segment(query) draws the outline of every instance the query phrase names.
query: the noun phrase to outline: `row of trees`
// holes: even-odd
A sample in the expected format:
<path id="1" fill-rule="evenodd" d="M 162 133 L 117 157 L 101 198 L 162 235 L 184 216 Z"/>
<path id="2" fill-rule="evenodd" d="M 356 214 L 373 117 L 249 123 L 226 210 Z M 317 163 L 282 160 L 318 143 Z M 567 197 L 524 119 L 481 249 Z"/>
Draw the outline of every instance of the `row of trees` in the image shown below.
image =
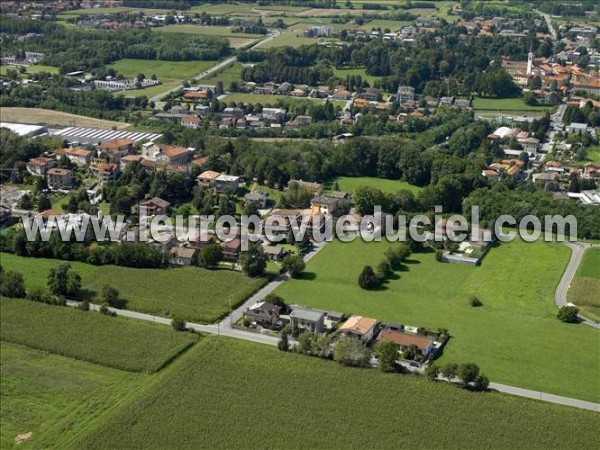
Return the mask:
<path id="1" fill-rule="evenodd" d="M 372 290 L 377 288 L 388 278 L 392 276 L 394 272 L 401 269 L 405 260 L 406 260 L 411 253 L 409 246 L 403 243 L 399 243 L 389 248 L 384 253 L 385 258 L 378 264 L 376 272 L 370 265 L 365 265 L 358 279 L 358 283 L 361 288 L 367 290 Z"/>

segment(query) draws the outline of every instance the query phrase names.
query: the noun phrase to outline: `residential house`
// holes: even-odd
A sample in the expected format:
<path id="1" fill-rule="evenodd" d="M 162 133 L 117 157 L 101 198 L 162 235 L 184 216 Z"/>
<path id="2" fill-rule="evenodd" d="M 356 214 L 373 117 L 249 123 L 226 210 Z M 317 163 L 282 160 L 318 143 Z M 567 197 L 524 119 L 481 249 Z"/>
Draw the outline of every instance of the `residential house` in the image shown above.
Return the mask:
<path id="1" fill-rule="evenodd" d="M 56 162 L 55 160 L 47 157 L 40 156 L 40 157 L 30 159 L 26 166 L 27 171 L 31 174 L 37 176 L 44 176 L 47 172 L 47 171 L 55 166 Z"/>
<path id="2" fill-rule="evenodd" d="M 207 100 L 208 98 L 208 93 L 205 91 L 187 91 L 183 96 L 186 100 L 193 101 L 200 101 Z"/>
<path id="3" fill-rule="evenodd" d="M 584 166 L 583 175 L 584 178 L 591 179 L 600 179 L 600 164 L 598 163 L 589 163 Z"/>
<path id="4" fill-rule="evenodd" d="M 222 173 L 210 170 L 207 170 L 198 175 L 196 179 L 198 185 L 204 187 L 211 188 L 215 186 L 215 181 Z"/>
<path id="5" fill-rule="evenodd" d="M 192 265 L 195 256 L 197 252 L 196 248 L 188 247 L 181 247 L 177 246 L 170 249 L 170 263 L 173 265 L 184 266 L 188 266 Z"/>
<path id="6" fill-rule="evenodd" d="M 301 180 L 299 180 L 291 179 L 288 184 L 288 188 L 290 183 L 297 183 L 301 188 L 313 193 L 319 193 L 321 192 L 323 188 L 322 184 L 314 182 L 308 182 Z"/>
<path id="7" fill-rule="evenodd" d="M 223 259 L 227 261 L 237 261 L 238 257 L 241 252 L 241 238 L 235 238 L 232 240 L 227 242 L 223 242 L 220 244 L 222 251 Z"/>
<path id="8" fill-rule="evenodd" d="M 185 127 L 190 128 L 198 128 L 201 124 L 201 118 L 197 116 L 191 115 L 186 115 L 180 119 L 180 124 Z"/>
<path id="9" fill-rule="evenodd" d="M 123 171 L 133 163 L 136 162 L 141 162 L 143 158 L 141 155 L 127 155 L 123 157 L 119 160 L 120 166 L 120 167 Z"/>
<path id="10" fill-rule="evenodd" d="M 244 196 L 244 200 L 246 205 L 250 203 L 255 203 L 259 209 L 265 209 L 267 205 L 268 198 L 268 194 L 263 192 L 258 191 L 254 191 L 249 193 Z"/>
<path id="11" fill-rule="evenodd" d="M 286 113 L 286 109 L 276 108 L 263 108 L 262 113 L 263 118 L 269 122 L 273 122 L 280 123 L 284 121 Z"/>
<path id="12" fill-rule="evenodd" d="M 90 168 L 91 172 L 103 180 L 107 181 L 116 179 L 119 171 L 118 165 L 115 163 L 108 163 L 101 160 L 96 160 L 92 162 Z"/>
<path id="13" fill-rule="evenodd" d="M 534 137 L 528 137 L 523 139 L 519 139 L 518 141 L 522 146 L 524 151 L 525 151 L 530 154 L 536 154 L 538 150 L 540 141 L 536 138 Z"/>
<path id="14" fill-rule="evenodd" d="M 332 97 L 334 101 L 335 100 L 346 101 L 351 99 L 352 98 L 352 94 L 348 91 L 344 89 L 343 90 L 339 90 L 334 93 Z"/>
<path id="15" fill-rule="evenodd" d="M 333 197 L 321 194 L 314 197 L 311 201 L 311 214 L 329 214 L 333 215 L 337 209 L 337 204 L 339 200 Z"/>
<path id="16" fill-rule="evenodd" d="M 104 153 L 108 155 L 110 162 L 117 162 L 123 157 L 131 153 L 134 145 L 134 141 L 130 139 L 126 138 L 121 138 L 103 143 L 98 146 L 98 150 L 100 153 Z"/>
<path id="17" fill-rule="evenodd" d="M 146 201 L 140 202 L 138 208 L 140 217 L 143 213 L 149 216 L 150 215 L 163 215 L 167 213 L 170 203 L 164 200 L 157 197 L 155 197 Z"/>
<path id="18" fill-rule="evenodd" d="M 351 316 L 338 330 L 343 334 L 359 339 L 368 344 L 373 338 L 378 325 L 378 320 L 358 316 Z"/>
<path id="19" fill-rule="evenodd" d="M 274 261 L 280 261 L 284 257 L 286 253 L 283 249 L 282 247 L 272 246 L 268 245 L 264 245 L 262 246 L 264 254 L 271 260 Z"/>
<path id="20" fill-rule="evenodd" d="M 329 197 L 336 199 L 338 201 L 349 201 L 350 199 L 350 194 L 346 192 L 342 191 L 332 191 L 329 195 Z"/>
<path id="21" fill-rule="evenodd" d="M 410 333 L 390 328 L 384 328 L 377 337 L 377 342 L 392 342 L 398 346 L 400 351 L 402 351 L 411 347 L 416 347 L 423 356 L 426 357 L 431 353 L 434 347 L 434 339 L 428 336 L 424 336 L 417 334 Z"/>
<path id="22" fill-rule="evenodd" d="M 265 231 L 278 232 L 288 232 L 291 228 L 291 223 L 299 224 L 301 219 L 302 211 L 298 209 L 273 209 L 264 225 Z"/>
<path id="23" fill-rule="evenodd" d="M 79 166 L 88 166 L 90 163 L 94 152 L 80 147 L 76 147 L 74 148 L 69 148 L 56 150 L 55 154 L 56 154 L 58 158 L 65 156 L 73 163 Z"/>
<path id="24" fill-rule="evenodd" d="M 214 181 L 214 187 L 217 193 L 227 193 L 231 194 L 236 193 L 239 188 L 239 183 L 240 177 L 231 175 L 220 174 Z"/>
<path id="25" fill-rule="evenodd" d="M 324 330 L 324 322 L 327 312 L 304 307 L 294 306 L 289 316 L 292 326 L 296 327 L 300 330 L 312 333 L 322 333 Z"/>
<path id="26" fill-rule="evenodd" d="M 157 144 L 153 142 L 149 142 L 142 145 L 142 155 L 145 159 L 156 162 L 159 164 L 186 164 L 190 162 L 192 158 L 192 151 L 186 148 L 165 144 Z"/>
<path id="27" fill-rule="evenodd" d="M 53 190 L 64 189 L 69 189 L 73 186 L 74 182 L 73 177 L 73 172 L 70 170 L 59 168 L 52 168 L 47 171 L 47 179 L 48 187 Z"/>
<path id="28" fill-rule="evenodd" d="M 244 314 L 245 317 L 252 321 L 253 321 L 262 326 L 271 327 L 279 321 L 280 315 L 281 307 L 268 302 L 258 302 L 248 307 Z"/>

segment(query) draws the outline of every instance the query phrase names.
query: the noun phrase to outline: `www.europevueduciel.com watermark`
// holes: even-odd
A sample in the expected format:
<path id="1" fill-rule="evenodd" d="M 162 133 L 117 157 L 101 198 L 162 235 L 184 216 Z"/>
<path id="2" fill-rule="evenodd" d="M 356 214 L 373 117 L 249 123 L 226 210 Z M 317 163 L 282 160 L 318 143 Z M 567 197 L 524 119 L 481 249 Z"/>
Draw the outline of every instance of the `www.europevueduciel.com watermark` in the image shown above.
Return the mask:
<path id="1" fill-rule="evenodd" d="M 121 242 L 148 242 L 165 243 L 175 239 L 180 242 L 206 241 L 215 237 L 225 243 L 240 239 L 242 252 L 247 250 L 250 242 L 262 242 L 277 243 L 283 241 L 292 233 L 295 241 L 302 241 L 308 237 L 317 243 L 337 239 L 345 243 L 355 240 L 401 242 L 411 239 L 418 242 L 447 240 L 458 243 L 466 241 L 490 242 L 494 237 L 502 242 L 509 242 L 518 237 L 528 242 L 540 240 L 549 241 L 577 241 L 577 219 L 573 216 L 546 215 L 541 219 L 534 215 L 526 215 L 518 221 L 511 215 L 501 215 L 487 228 L 480 227 L 479 208 L 475 205 L 471 210 L 469 220 L 463 215 L 456 214 L 443 219 L 441 206 L 435 206 L 433 220 L 428 215 L 420 214 L 412 216 L 409 221 L 406 215 L 394 216 L 382 213 L 381 208 L 376 206 L 373 213 L 359 217 L 349 214 L 337 217 L 321 214 L 303 214 L 293 210 L 276 210 L 264 220 L 258 215 L 242 215 L 239 220 L 232 216 L 196 215 L 184 216 L 148 215 L 144 210 L 140 211 L 139 223 L 133 228 L 124 215 L 111 216 L 79 214 L 52 215 L 48 217 L 23 217 L 22 224 L 28 241 L 42 240 L 47 242 L 57 230 L 62 240 L 82 242 L 87 240 Z"/>

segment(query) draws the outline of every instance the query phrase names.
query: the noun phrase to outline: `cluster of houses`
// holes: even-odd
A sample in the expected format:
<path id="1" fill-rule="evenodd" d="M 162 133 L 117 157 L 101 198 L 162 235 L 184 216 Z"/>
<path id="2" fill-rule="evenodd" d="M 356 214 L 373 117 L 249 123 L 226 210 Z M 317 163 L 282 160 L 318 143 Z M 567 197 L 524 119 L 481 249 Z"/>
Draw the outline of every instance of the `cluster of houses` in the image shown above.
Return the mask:
<path id="1" fill-rule="evenodd" d="M 196 154 L 192 148 L 185 148 L 172 145 L 149 142 L 142 144 L 140 153 L 136 153 L 135 142 L 128 138 L 122 138 L 103 143 L 96 146 L 80 147 L 70 147 L 56 150 L 53 154 L 45 155 L 30 159 L 26 165 L 27 170 L 32 176 L 46 177 L 50 189 L 61 190 L 72 188 L 75 183 L 75 170 L 57 167 L 61 159 L 65 158 L 73 165 L 104 181 L 117 178 L 118 174 L 133 162 L 139 162 L 147 171 L 163 170 L 167 172 L 189 173 L 194 165 L 201 165 L 207 160 Z"/>
<path id="2" fill-rule="evenodd" d="M 381 322 L 375 319 L 354 315 L 349 316 L 337 312 L 320 310 L 298 305 L 281 306 L 265 301 L 260 301 L 248 307 L 244 313 L 244 318 L 250 329 L 260 332 L 270 330 L 280 331 L 288 324 L 300 333 L 307 332 L 314 334 L 333 333 L 337 338 L 347 336 L 358 340 L 369 346 L 382 342 L 392 342 L 398 346 L 399 353 L 409 349 L 413 350 L 411 358 L 418 365 L 431 359 L 445 342 L 438 335 L 420 332 L 416 327 Z"/>

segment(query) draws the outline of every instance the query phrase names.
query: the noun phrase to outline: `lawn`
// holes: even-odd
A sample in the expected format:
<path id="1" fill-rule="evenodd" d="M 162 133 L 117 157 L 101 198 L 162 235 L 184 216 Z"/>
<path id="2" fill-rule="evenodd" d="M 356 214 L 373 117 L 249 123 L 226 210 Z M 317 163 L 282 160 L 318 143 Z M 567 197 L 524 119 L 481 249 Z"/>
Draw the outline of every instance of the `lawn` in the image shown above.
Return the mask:
<path id="1" fill-rule="evenodd" d="M 2 340 L 73 358 L 127 371 L 151 373 L 158 370 L 176 356 L 195 342 L 198 337 L 189 333 L 177 333 L 169 327 L 120 317 L 109 317 L 93 311 L 85 312 L 69 307 L 52 306 L 27 300 L 0 297 L 1 313 L 1 326 L 0 335 Z"/>
<path id="2" fill-rule="evenodd" d="M 98 428 L 78 442 L 79 448 L 183 448 L 191 445 L 195 448 L 428 448 L 595 448 L 600 436 L 600 416 L 596 413 L 495 393 L 471 393 L 444 383 L 434 383 L 419 377 L 385 374 L 375 370 L 346 368 L 332 362 L 279 351 L 273 347 L 210 336 L 174 365 L 138 398 L 109 418 Z M 273 421 L 286 426 L 277 427 Z"/>
<path id="3" fill-rule="evenodd" d="M 556 308 L 553 301 L 555 289 L 568 261 L 570 250 L 562 244 L 540 243 L 527 244 L 521 241 L 499 245 L 490 251 L 479 267 L 436 262 L 434 253 L 412 254 L 404 271 L 397 273 L 399 279 L 389 281 L 378 291 L 364 291 L 357 286 L 357 279 L 365 264 L 377 265 L 390 243 L 368 243 L 357 240 L 351 243 L 334 242 L 329 244 L 307 264 L 309 277 L 288 281 L 275 291 L 288 302 L 337 311 L 350 312 L 386 321 L 433 328 L 447 328 L 452 336 L 439 362 L 476 362 L 492 381 L 596 402 L 600 401 L 600 388 L 597 375 L 600 369 L 600 332 L 587 326 L 566 324 L 556 320 Z M 470 295 L 476 295 L 485 305 L 478 308 L 469 307 L 467 300 Z"/>
<path id="4" fill-rule="evenodd" d="M 555 107 L 541 106 L 530 106 L 525 103 L 522 98 L 504 98 L 506 99 L 488 98 L 477 97 L 473 99 L 472 106 L 474 110 L 479 111 L 532 111 L 543 112 L 547 110 L 551 112 L 554 111 Z"/>
<path id="5" fill-rule="evenodd" d="M 311 102 L 324 103 L 326 100 L 318 99 L 298 98 L 289 96 L 279 95 L 268 95 L 248 93 L 239 93 L 235 93 L 229 94 L 222 100 L 228 103 L 233 102 L 251 103 L 254 104 L 259 103 L 263 105 L 275 105 L 281 102 L 285 105 L 302 103 Z M 334 108 L 338 106 L 343 107 L 346 102 L 340 101 L 332 101 Z M 228 87 L 225 82 L 225 87 Z"/>
<path id="6" fill-rule="evenodd" d="M 11 107 L 2 107 L 0 111 L 0 116 L 2 121 L 11 122 L 48 125 L 60 126 L 91 127 L 111 129 L 123 129 L 131 124 L 126 123 L 100 119 L 77 115 L 59 111 L 35 108 Z"/>
<path id="7" fill-rule="evenodd" d="M 33 74 L 43 72 L 48 72 L 54 74 L 58 74 L 58 68 L 56 67 L 38 64 L 34 65 L 30 65 L 26 66 L 26 73 Z M 5 75 L 8 69 L 14 70 L 18 70 L 19 66 L 8 66 L 4 65 L 0 67 L 0 75 Z"/>
<path id="8" fill-rule="evenodd" d="M 208 4 L 197 6 L 192 7 L 189 11 L 191 13 L 197 13 L 206 12 L 211 15 L 226 15 L 234 13 L 239 14 L 243 13 L 246 14 L 256 14 L 258 17 L 258 13 L 252 11 L 254 5 L 245 3 L 241 4 L 235 3 L 225 3 L 221 4 Z"/>
<path id="9" fill-rule="evenodd" d="M 393 180 L 371 177 L 337 177 L 326 186 L 331 189 L 335 180 L 338 183 L 340 190 L 348 192 L 354 192 L 358 187 L 367 186 L 375 188 L 387 193 L 395 193 L 402 189 L 406 189 L 417 195 L 421 188 L 400 180 Z"/>
<path id="10" fill-rule="evenodd" d="M 152 60 L 128 59 L 121 59 L 112 64 L 108 65 L 127 78 L 134 78 L 141 72 L 148 77 L 155 75 L 163 84 L 145 89 L 125 91 L 121 92 L 126 95 L 143 95 L 150 97 L 167 91 L 178 86 L 184 81 L 194 77 L 216 64 L 216 61 L 174 61 Z"/>
<path id="11" fill-rule="evenodd" d="M 304 37 L 303 33 L 310 25 L 306 23 L 299 23 L 284 30 L 279 30 L 280 34 L 274 38 L 259 45 L 256 49 L 264 49 L 288 46 L 297 48 L 303 45 L 308 45 L 315 44 L 322 42 L 330 41 L 334 42 L 338 41 L 337 39 L 327 38 L 312 38 Z"/>
<path id="12" fill-rule="evenodd" d="M 592 248 L 586 250 L 579 267 L 568 291 L 568 300 L 578 306 L 584 315 L 596 321 L 600 322 L 600 299 L 598 295 L 600 291 L 600 248 Z"/>
<path id="13" fill-rule="evenodd" d="M 148 375 L 129 373 L 31 349 L 2 341 L 0 349 L 1 372 L 0 381 L 0 389 L 2 393 L 2 412 L 0 416 L 0 447 L 4 449 L 16 447 L 15 439 L 17 435 L 32 432 L 31 438 L 17 447 L 22 448 L 72 448 L 81 435 L 97 424 L 99 420 L 138 392 L 148 379 Z"/>
<path id="14" fill-rule="evenodd" d="M 164 269 L 136 269 L 117 266 L 97 266 L 71 261 L 72 268 L 81 275 L 83 288 L 99 292 L 106 283 L 118 288 L 123 299 L 127 301 L 126 309 L 165 316 L 175 316 L 198 322 L 212 322 L 226 314 L 233 307 L 243 301 L 266 282 L 265 278 L 253 279 L 249 278 L 239 271 L 223 270 L 212 271 L 191 267 Z M 5 270 L 15 270 L 24 274 L 27 287 L 45 287 L 49 270 L 59 264 L 60 260 L 52 259 L 20 257 L 12 254 L 1 253 L 1 263 Z"/>
<path id="15" fill-rule="evenodd" d="M 600 147 L 595 146 L 597 147 L 590 147 L 587 151 L 586 157 L 587 161 L 592 162 L 600 163 Z"/>

